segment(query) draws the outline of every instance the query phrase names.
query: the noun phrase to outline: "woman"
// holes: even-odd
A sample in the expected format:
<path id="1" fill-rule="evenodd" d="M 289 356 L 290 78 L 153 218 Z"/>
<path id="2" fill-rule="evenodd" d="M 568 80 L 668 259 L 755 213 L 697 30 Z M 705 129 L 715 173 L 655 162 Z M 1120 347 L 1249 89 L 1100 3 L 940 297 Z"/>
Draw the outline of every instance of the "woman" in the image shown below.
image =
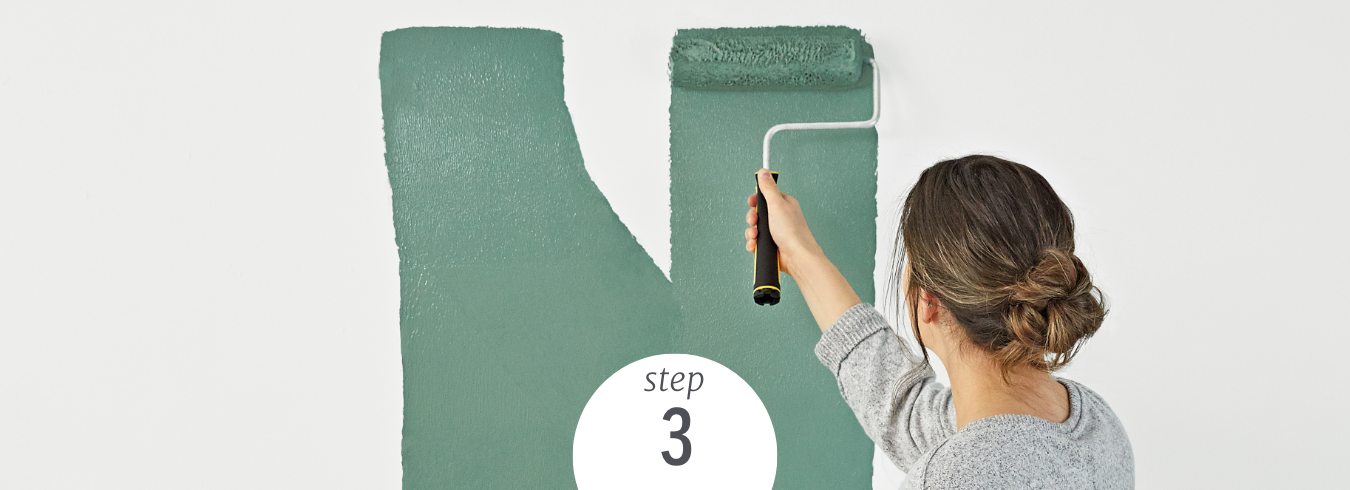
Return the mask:
<path id="1" fill-rule="evenodd" d="M 1126 432 L 1103 398 L 1080 384 L 1049 374 L 1071 360 L 1081 344 L 1100 327 L 1106 311 L 1083 263 L 1075 256 L 1072 215 L 1043 177 L 1026 166 L 993 157 L 976 155 L 938 163 L 923 172 L 904 202 L 896 253 L 905 270 L 897 274 L 922 358 L 915 356 L 871 305 L 863 303 L 813 239 L 796 199 L 780 192 L 765 170 L 758 180 L 766 200 L 782 270 L 794 277 L 823 333 L 814 352 L 836 376 L 843 395 L 867 433 L 907 475 L 906 488 L 1133 488 L 1133 456 Z M 937 384 L 925 348 L 936 354 L 949 372 L 951 389 Z M 747 214 L 746 249 L 752 251 L 757 234 L 754 208 Z"/>

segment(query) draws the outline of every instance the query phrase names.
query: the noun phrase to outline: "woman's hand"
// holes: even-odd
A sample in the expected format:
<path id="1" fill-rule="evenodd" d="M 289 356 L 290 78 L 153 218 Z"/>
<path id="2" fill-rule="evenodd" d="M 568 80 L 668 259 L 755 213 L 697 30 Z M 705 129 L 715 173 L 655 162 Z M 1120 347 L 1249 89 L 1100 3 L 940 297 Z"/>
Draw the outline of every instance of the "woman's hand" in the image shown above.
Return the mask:
<path id="1" fill-rule="evenodd" d="M 807 261 L 823 258 L 823 253 L 810 231 L 796 199 L 779 191 L 768 170 L 760 170 L 757 174 L 759 186 L 767 202 L 772 238 L 779 248 L 779 256 L 780 270 L 798 279 L 794 271 L 802 270 L 801 266 Z M 758 235 L 757 222 L 757 195 L 751 194 L 747 202 L 751 208 L 746 216 L 747 227 L 745 234 L 747 251 L 754 252 Z"/>
<path id="2" fill-rule="evenodd" d="M 846 310 L 862 302 L 835 266 L 827 259 L 808 228 L 796 199 L 779 191 L 768 170 L 761 170 L 757 175 L 760 191 L 764 194 L 768 208 L 772 237 L 778 248 L 780 271 L 790 274 L 799 287 L 822 332 L 827 330 Z M 745 232 L 747 251 L 755 251 L 755 241 L 757 234 L 756 195 L 751 195 L 747 202 L 751 208 L 746 217 L 748 227 Z"/>

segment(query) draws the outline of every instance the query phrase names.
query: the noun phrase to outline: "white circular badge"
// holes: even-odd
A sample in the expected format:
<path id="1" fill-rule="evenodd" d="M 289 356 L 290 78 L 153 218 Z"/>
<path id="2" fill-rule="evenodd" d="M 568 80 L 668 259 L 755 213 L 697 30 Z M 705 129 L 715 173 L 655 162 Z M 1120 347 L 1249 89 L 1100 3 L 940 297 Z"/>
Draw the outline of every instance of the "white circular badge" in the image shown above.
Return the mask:
<path id="1" fill-rule="evenodd" d="M 578 490 L 727 488 L 771 490 L 776 472 L 776 437 L 767 411 L 751 387 L 735 373 L 715 361 L 687 354 L 663 354 L 632 362 L 607 379 L 592 396 L 580 416 L 574 439 L 573 466 Z"/>

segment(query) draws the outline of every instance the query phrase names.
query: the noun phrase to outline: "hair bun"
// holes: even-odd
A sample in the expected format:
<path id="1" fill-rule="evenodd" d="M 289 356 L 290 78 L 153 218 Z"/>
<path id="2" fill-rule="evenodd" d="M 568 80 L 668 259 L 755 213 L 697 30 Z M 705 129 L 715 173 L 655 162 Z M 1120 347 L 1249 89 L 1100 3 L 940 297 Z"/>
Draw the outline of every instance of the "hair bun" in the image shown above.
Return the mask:
<path id="1" fill-rule="evenodd" d="M 1056 249 L 1047 249 L 1040 252 L 1038 262 L 1033 266 L 1016 282 L 1007 288 L 1010 301 L 1014 303 L 1030 303 L 1042 308 L 1047 301 L 1066 298 L 1077 295 L 1087 293 L 1091 286 L 1087 271 L 1080 259 L 1071 253 Z"/>
<path id="2" fill-rule="evenodd" d="M 1051 371 L 1069 362 L 1084 339 L 1097 332 L 1105 315 L 1102 299 L 1082 262 L 1075 255 L 1073 215 L 1043 176 L 1024 165 L 984 154 L 940 162 L 923 171 L 904 201 L 896 245 L 896 273 L 892 284 L 904 292 L 903 304 L 914 322 L 915 338 L 923 345 L 918 319 L 918 299 L 922 291 L 930 293 L 939 300 L 969 342 L 995 358 L 1006 379 L 1012 369 L 1028 366 Z"/>
<path id="3" fill-rule="evenodd" d="M 1011 338 L 1001 354 L 1011 360 L 1015 358 L 1026 361 L 1043 360 L 1045 369 L 1052 370 L 1068 363 L 1081 340 L 1094 334 L 1104 319 L 1105 311 L 1099 290 L 1092 285 L 1089 273 L 1080 259 L 1070 252 L 1057 249 L 1047 249 L 1040 252 L 1038 262 L 1013 284 L 1004 289 L 1008 295 L 1008 311 L 1005 318 Z"/>

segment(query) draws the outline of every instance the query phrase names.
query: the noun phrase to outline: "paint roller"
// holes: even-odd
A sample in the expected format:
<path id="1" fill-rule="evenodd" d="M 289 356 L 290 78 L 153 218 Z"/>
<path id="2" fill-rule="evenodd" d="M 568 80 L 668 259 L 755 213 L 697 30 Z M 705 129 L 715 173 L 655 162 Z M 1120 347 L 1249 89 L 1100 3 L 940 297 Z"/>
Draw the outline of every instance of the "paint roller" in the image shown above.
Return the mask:
<path id="1" fill-rule="evenodd" d="M 680 30 L 675 37 L 670 57 L 670 74 L 672 86 L 700 90 L 833 90 L 855 88 L 863 85 L 864 60 L 870 65 L 873 94 L 873 111 L 870 119 L 861 121 L 784 123 L 773 126 L 765 134 L 763 142 L 763 168 L 769 170 L 771 141 L 776 133 L 787 130 L 864 128 L 874 127 L 879 117 L 879 73 L 867 44 L 858 30 L 842 27 L 773 27 L 769 28 L 729 28 Z M 752 298 L 759 305 L 776 305 L 782 296 L 777 247 L 772 238 L 767 207 L 756 176 L 758 234 L 756 244 Z M 777 183 L 780 174 L 771 171 L 771 175 Z"/>

